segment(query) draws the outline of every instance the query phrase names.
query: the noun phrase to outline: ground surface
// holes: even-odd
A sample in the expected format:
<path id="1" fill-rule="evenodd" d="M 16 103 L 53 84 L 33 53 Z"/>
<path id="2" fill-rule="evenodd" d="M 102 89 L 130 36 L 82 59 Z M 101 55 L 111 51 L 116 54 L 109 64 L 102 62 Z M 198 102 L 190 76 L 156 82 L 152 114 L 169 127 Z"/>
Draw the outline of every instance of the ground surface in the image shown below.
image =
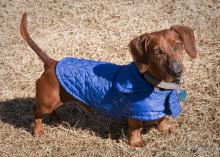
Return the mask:
<path id="1" fill-rule="evenodd" d="M 0 106 L 0 156 L 100 156 L 181 156 L 185 157 L 194 156 L 219 156 L 220 130 L 220 114 L 219 110 L 220 100 L 220 9 L 220 0 L 186 0 L 182 1 L 174 0 L 161 1 L 157 0 L 111 1 L 101 1 L 95 2 L 87 0 L 78 1 L 58 0 L 30 0 L 0 0 L 0 7 Z M 189 98 L 183 105 L 183 113 L 174 121 L 180 126 L 173 134 L 167 135 L 162 134 L 154 128 L 147 130 L 143 137 L 146 145 L 142 148 L 136 149 L 127 145 L 127 124 L 118 124 L 108 119 L 96 115 L 80 113 L 74 108 L 66 105 L 57 110 L 64 121 L 61 125 L 55 126 L 45 117 L 45 136 L 39 139 L 34 138 L 31 133 L 33 118 L 31 111 L 34 95 L 35 81 L 43 71 L 43 65 L 34 52 L 24 43 L 19 34 L 19 23 L 23 12 L 28 12 L 29 29 L 32 36 L 43 49 L 51 56 L 57 59 L 68 56 L 114 62 L 120 64 L 129 63 L 131 59 L 127 46 L 128 42 L 134 37 L 143 33 L 168 28 L 174 24 L 181 24 L 191 26 L 195 31 L 197 45 L 199 57 L 192 61 L 186 54 L 185 59 L 186 72 L 184 76 L 185 80 L 183 87 L 189 92 Z"/>

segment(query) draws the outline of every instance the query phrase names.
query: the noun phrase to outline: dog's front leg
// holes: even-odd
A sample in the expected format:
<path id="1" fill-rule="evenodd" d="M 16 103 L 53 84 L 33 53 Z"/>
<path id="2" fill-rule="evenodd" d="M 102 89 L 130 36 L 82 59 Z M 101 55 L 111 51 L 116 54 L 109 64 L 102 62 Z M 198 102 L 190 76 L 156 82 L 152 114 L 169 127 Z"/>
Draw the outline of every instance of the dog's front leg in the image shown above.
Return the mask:
<path id="1" fill-rule="evenodd" d="M 162 117 L 164 118 L 160 119 L 158 124 L 157 125 L 158 130 L 161 132 L 166 133 L 171 133 L 174 129 L 175 131 L 175 129 L 177 126 L 173 124 L 171 124 L 171 123 L 166 117 Z"/>
<path id="2" fill-rule="evenodd" d="M 144 122 L 131 119 L 128 119 L 129 130 L 130 136 L 129 143 L 130 145 L 135 147 L 139 147 L 143 146 L 142 138 L 141 137 L 143 127 L 143 123 Z"/>

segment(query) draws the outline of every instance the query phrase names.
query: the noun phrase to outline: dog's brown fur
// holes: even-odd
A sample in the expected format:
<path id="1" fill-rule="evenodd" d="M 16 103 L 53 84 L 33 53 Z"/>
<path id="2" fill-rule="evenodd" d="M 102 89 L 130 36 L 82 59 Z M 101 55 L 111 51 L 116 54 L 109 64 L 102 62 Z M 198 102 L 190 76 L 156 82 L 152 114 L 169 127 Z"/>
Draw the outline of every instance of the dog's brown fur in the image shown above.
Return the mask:
<path id="1" fill-rule="evenodd" d="M 183 54 L 184 48 L 191 58 L 196 58 L 195 41 L 193 31 L 189 27 L 181 26 L 172 26 L 171 28 L 157 32 L 150 33 L 146 33 L 132 40 L 129 45 L 131 53 L 141 74 L 147 71 L 147 72 L 159 80 L 167 82 L 173 82 L 176 78 L 180 77 L 184 69 L 182 64 Z M 78 101 L 63 90 L 56 77 L 55 68 L 57 61 L 51 58 L 42 51 L 30 37 L 27 30 L 27 17 L 26 13 L 23 13 L 20 29 L 20 33 L 23 38 L 27 43 L 37 54 L 44 63 L 44 72 L 41 76 L 36 82 L 36 96 L 35 103 L 33 109 L 34 114 L 35 118 L 34 127 L 34 135 L 38 137 L 43 135 L 44 131 L 42 125 L 42 115 L 49 114 L 54 120 L 60 120 L 56 114 L 55 109 L 61 105 L 61 103 L 72 102 Z M 144 122 L 131 119 L 128 119 L 128 121 L 130 136 L 129 144 L 138 147 L 143 145 L 142 141 L 141 136 L 142 129 L 144 125 L 156 124 L 159 130 L 165 132 L 171 131 L 174 127 L 174 126 L 168 123 L 166 118 L 162 118 L 151 122 Z M 77 103 L 83 110 L 87 112 L 91 112 L 91 109 L 81 103 Z"/>

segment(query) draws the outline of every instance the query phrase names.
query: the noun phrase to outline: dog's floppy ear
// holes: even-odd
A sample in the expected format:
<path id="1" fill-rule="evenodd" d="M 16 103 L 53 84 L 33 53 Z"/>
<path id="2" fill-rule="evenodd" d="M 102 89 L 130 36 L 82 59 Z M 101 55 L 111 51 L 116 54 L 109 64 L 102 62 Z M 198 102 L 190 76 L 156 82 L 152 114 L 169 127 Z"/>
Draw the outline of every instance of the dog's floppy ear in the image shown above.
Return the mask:
<path id="1" fill-rule="evenodd" d="M 195 40 L 194 33 L 192 29 L 190 27 L 186 26 L 174 25 L 173 27 L 172 25 L 170 29 L 173 30 L 179 34 L 184 43 L 185 47 L 185 49 L 187 53 L 191 58 L 195 58 L 197 55 Z"/>
<path id="2" fill-rule="evenodd" d="M 142 35 L 137 37 L 132 40 L 129 44 L 130 51 L 135 62 L 145 64 L 147 64 L 148 60 L 147 53 L 147 48 L 149 41 L 150 38 L 148 33 L 144 33 L 146 34 L 142 34 Z"/>

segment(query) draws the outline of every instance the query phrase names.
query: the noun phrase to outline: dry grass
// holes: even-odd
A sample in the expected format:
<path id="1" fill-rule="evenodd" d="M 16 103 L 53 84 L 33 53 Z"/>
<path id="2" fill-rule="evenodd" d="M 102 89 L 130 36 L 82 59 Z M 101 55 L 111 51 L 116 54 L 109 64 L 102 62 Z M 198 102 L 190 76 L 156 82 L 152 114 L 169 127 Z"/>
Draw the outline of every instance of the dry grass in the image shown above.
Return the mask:
<path id="1" fill-rule="evenodd" d="M 1 76 L 0 83 L 0 156 L 117 156 L 202 156 L 219 156 L 220 132 L 220 81 L 220 3 L 216 0 L 187 0 L 183 1 L 173 0 L 166 1 L 152 0 L 142 0 L 124 1 L 114 0 L 110 1 L 104 0 L 94 1 L 86 0 L 80 1 L 60 0 L 30 0 L 0 0 L 0 72 Z M 47 117 L 45 126 L 46 134 L 42 139 L 35 139 L 31 133 L 31 125 L 33 118 L 31 111 L 35 86 L 34 82 L 42 72 L 44 66 L 31 49 L 22 41 L 18 30 L 22 12 L 27 12 L 30 32 L 39 45 L 54 58 L 59 59 L 65 56 L 72 56 L 112 62 L 122 64 L 130 62 L 131 58 L 127 48 L 128 42 L 134 37 L 142 33 L 167 28 L 174 24 L 184 24 L 192 27 L 195 31 L 199 56 L 195 61 L 186 56 L 185 63 L 186 68 L 184 88 L 188 90 L 189 96 L 187 102 L 183 104 L 183 112 L 176 120 L 179 126 L 175 133 L 168 135 L 163 135 L 153 128 L 149 129 L 143 137 L 146 143 L 145 147 L 137 149 L 127 145 L 126 130 L 126 124 L 119 124 L 103 117 L 78 112 L 76 108 L 65 106 L 57 110 L 65 122 L 57 126 L 52 125 Z"/>

